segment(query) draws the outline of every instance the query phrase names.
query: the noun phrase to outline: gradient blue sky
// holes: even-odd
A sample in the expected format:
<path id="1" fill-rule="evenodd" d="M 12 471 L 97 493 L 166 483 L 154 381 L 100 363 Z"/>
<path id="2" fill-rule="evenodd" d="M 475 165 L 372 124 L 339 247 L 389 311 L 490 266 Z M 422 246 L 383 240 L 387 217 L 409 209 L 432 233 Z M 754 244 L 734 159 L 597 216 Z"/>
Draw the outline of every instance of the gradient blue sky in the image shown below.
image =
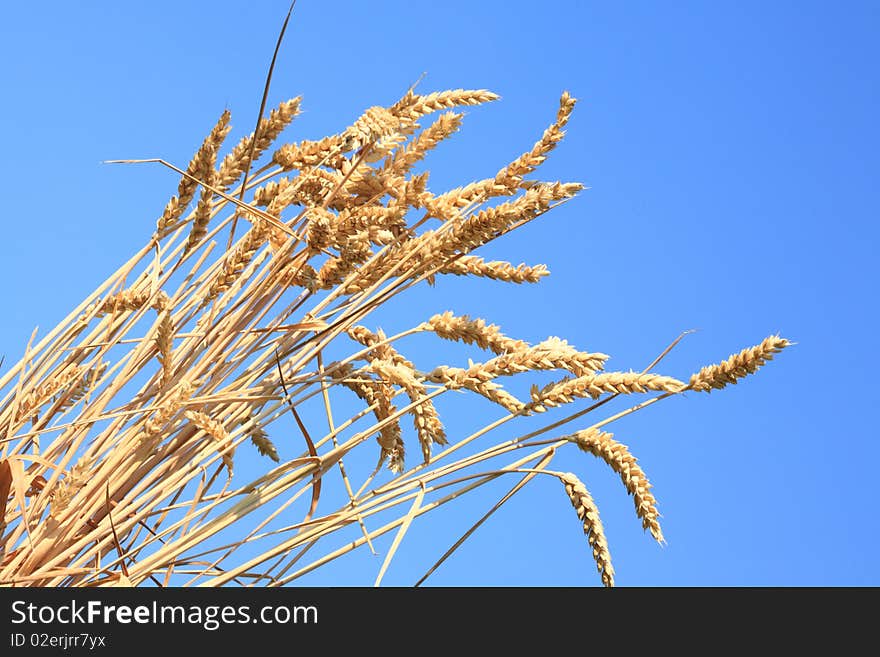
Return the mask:
<path id="1" fill-rule="evenodd" d="M 532 144 L 552 118 L 562 89 L 581 99 L 564 143 L 544 166 L 542 178 L 578 180 L 591 187 L 579 198 L 487 249 L 486 256 L 550 265 L 552 277 L 528 288 L 446 281 L 382 315 L 385 328 L 409 325 L 445 308 L 486 317 L 528 341 L 561 334 L 580 348 L 608 352 L 616 369 L 640 369 L 682 330 L 696 328 L 660 368 L 679 377 L 777 332 L 799 343 L 755 376 L 726 391 L 669 400 L 614 426 L 618 438 L 631 446 L 655 485 L 669 546 L 660 549 L 643 533 L 617 477 L 585 454 L 565 454 L 559 467 L 580 473 L 600 504 L 620 585 L 879 585 L 875 464 L 880 456 L 873 414 L 878 397 L 870 376 L 877 322 L 878 40 L 880 10 L 874 2 L 443 2 L 300 0 L 275 73 L 270 103 L 302 93 L 305 111 L 286 135 L 294 140 L 337 132 L 370 105 L 391 103 L 425 71 L 421 89 L 488 88 L 502 95 L 501 102 L 469 110 L 461 133 L 429 159 L 435 191 L 489 175 Z M 8 362 L 18 359 L 35 324 L 47 330 L 145 240 L 177 180 L 166 169 L 101 165 L 103 159 L 157 156 L 185 164 L 224 106 L 232 109 L 236 137 L 252 128 L 266 69 L 287 2 L 155 2 L 145 3 L 6 3 L 0 22 L 0 123 L 6 156 L 0 159 L 0 178 L 6 182 L 0 344 Z M 507 505 L 428 581 L 438 585 L 594 585 L 599 582 L 583 536 L 559 484 L 541 480 Z M 443 512 L 431 523 L 415 524 L 384 581 L 410 585 L 503 490 L 503 486 Z M 371 584 L 382 559 L 363 552 L 303 584 Z M 452 418 L 452 429 L 467 427 L 466 417 Z"/>

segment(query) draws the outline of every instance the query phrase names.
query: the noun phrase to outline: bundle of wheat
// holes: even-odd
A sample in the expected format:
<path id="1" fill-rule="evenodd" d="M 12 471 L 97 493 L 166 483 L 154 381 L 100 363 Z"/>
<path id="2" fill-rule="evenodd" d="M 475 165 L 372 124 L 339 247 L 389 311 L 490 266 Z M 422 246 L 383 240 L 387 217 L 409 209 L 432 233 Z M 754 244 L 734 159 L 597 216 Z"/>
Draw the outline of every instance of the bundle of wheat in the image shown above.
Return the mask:
<path id="1" fill-rule="evenodd" d="M 220 157 L 231 128 L 229 111 L 224 111 L 182 174 L 177 193 L 166 205 L 147 243 L 41 340 L 0 378 L 0 432 L 0 582 L 7 585 L 252 584 L 283 585 L 389 532 L 397 533 L 377 578 L 379 583 L 412 520 L 506 474 L 521 474 L 521 481 L 483 518 L 541 473 L 560 480 L 581 521 L 603 584 L 613 585 L 611 557 L 596 505 L 580 478 L 549 469 L 559 449 L 577 447 L 598 457 L 619 474 L 646 531 L 663 542 L 652 486 L 628 448 L 600 429 L 627 414 L 686 391 L 712 391 L 753 372 L 790 343 L 776 336 L 691 376 L 689 382 L 652 372 L 660 358 L 643 371 L 605 371 L 606 354 L 581 351 L 557 337 L 534 344 L 505 336 L 496 325 L 449 312 L 414 319 L 411 329 L 391 336 L 368 326 L 371 312 L 407 290 L 446 274 L 523 284 L 537 283 L 548 274 L 546 266 L 483 260 L 474 254 L 480 247 L 536 219 L 581 191 L 581 184 L 529 179 L 562 139 L 576 100 L 564 92 L 554 119 L 533 147 L 492 176 L 439 194 L 428 187 L 428 173 L 413 168 L 462 124 L 456 109 L 497 100 L 490 91 L 461 89 L 424 94 L 411 90 L 389 107 L 369 107 L 352 125 L 332 136 L 269 148 L 300 111 L 299 97 L 282 103 L 259 122 L 257 130 Z M 489 353 L 483 362 L 421 371 L 406 357 L 406 338 L 419 333 L 479 347 Z M 498 406 L 498 418 L 469 436 L 447 433 L 434 400 L 452 390 L 483 397 Z M 515 439 L 492 443 L 485 437 L 501 425 L 588 397 L 595 403 Z M 600 408 L 613 397 L 648 394 L 647 400 L 571 433 L 548 439 L 551 432 Z M 283 460 L 267 429 L 282 416 L 292 416 L 302 435 L 300 454 Z M 560 378 L 520 399 L 502 386 L 502 379 L 540 370 L 557 372 Z M 258 478 L 239 482 L 234 464 L 248 442 L 270 460 Z M 361 481 L 351 481 L 345 460 L 377 448 L 379 466 Z M 340 472 L 343 502 L 319 513 L 325 474 Z M 311 397 L 323 401 L 329 430 L 306 425 L 298 408 Z M 315 544 L 351 526 L 362 535 L 316 556 Z M 331 399 L 362 399 L 362 408 L 340 422 Z M 300 499 L 310 500 L 303 518 L 280 527 L 277 520 Z M 326 356 L 347 346 L 344 358 Z M 412 442 L 403 419 L 412 418 Z"/>

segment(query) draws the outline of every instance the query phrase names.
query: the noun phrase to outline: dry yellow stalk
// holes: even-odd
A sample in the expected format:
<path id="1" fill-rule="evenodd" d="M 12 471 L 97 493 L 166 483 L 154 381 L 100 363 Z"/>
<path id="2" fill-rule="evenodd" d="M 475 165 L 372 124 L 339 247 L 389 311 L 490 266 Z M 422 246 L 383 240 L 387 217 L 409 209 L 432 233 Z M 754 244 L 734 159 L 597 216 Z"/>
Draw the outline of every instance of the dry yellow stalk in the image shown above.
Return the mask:
<path id="1" fill-rule="evenodd" d="M 579 478 L 574 473 L 562 473 L 560 477 L 571 502 L 583 524 L 583 531 L 586 536 L 603 583 L 607 587 L 614 587 L 614 573 L 607 541 L 597 507 L 589 492 Z"/>
<path id="2" fill-rule="evenodd" d="M 744 349 L 718 364 L 705 367 L 691 377 L 688 386 L 692 390 L 711 392 L 712 389 L 721 389 L 730 384 L 736 384 L 738 380 L 754 372 L 786 347 L 792 345 L 789 341 L 777 335 L 766 337 L 759 345 Z"/>
<path id="3" fill-rule="evenodd" d="M 419 329 L 431 331 L 443 339 L 471 344 L 475 344 L 482 349 L 488 349 L 499 355 L 525 349 L 529 346 L 526 342 L 504 336 L 497 325 L 488 324 L 482 319 L 471 320 L 468 315 L 456 316 L 450 311 L 432 316 L 428 321 L 420 325 Z"/>
<path id="4" fill-rule="evenodd" d="M 580 449 L 605 461 L 615 472 L 619 474 L 624 485 L 633 498 L 637 515 L 642 521 L 643 528 L 649 530 L 654 538 L 661 544 L 665 542 L 660 526 L 656 500 L 651 491 L 652 487 L 646 475 L 639 465 L 627 446 L 615 440 L 612 434 L 592 428 L 574 433 L 567 438 L 576 444 Z"/>

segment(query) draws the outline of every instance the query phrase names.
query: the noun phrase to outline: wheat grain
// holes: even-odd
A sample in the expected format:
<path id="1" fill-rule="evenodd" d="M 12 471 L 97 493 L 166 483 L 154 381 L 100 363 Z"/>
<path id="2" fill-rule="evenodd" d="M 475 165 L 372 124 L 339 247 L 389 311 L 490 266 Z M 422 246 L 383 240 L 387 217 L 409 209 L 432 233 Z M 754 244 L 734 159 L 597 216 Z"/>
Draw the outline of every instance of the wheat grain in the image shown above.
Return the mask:
<path id="1" fill-rule="evenodd" d="M 374 347 L 368 352 L 366 359 L 368 362 L 374 360 L 387 361 L 393 365 L 397 365 L 405 367 L 411 370 L 415 369 L 413 364 L 400 354 L 392 345 L 387 343 L 387 338 L 384 332 L 380 329 L 375 333 L 362 326 L 350 326 L 346 332 L 350 337 L 365 347 Z"/>
<path id="2" fill-rule="evenodd" d="M 148 291 L 141 291 L 130 289 L 109 296 L 100 303 L 95 313 L 98 316 L 115 313 L 140 310 L 152 299 L 151 307 L 159 311 L 164 310 L 169 302 L 169 296 L 163 291 L 159 291 L 155 296 Z M 88 310 L 82 317 L 89 315 Z"/>
<path id="3" fill-rule="evenodd" d="M 387 109 L 380 106 L 374 106 L 366 110 L 363 114 L 343 135 L 342 139 L 345 150 L 357 149 L 394 134 L 400 125 L 401 119 L 393 114 Z"/>
<path id="4" fill-rule="evenodd" d="M 18 406 L 15 423 L 34 414 L 37 410 L 72 383 L 80 378 L 84 368 L 73 363 L 69 363 L 64 365 L 57 371 L 40 382 L 25 395 Z"/>
<path id="5" fill-rule="evenodd" d="M 77 493 L 93 475 L 92 470 L 92 459 L 83 459 L 73 466 L 65 477 L 57 482 L 50 495 L 50 517 L 57 522 L 61 514 L 66 510 Z"/>
<path id="6" fill-rule="evenodd" d="M 319 252 L 330 246 L 333 240 L 333 229 L 336 222 L 336 215 L 322 208 L 309 208 L 306 213 L 307 223 L 307 243 L 310 249 L 315 252 Z"/>
<path id="7" fill-rule="evenodd" d="M 665 542 L 660 526 L 656 500 L 651 491 L 651 484 L 627 446 L 615 440 L 612 434 L 593 428 L 571 434 L 567 439 L 573 442 L 582 450 L 603 460 L 618 474 L 627 490 L 633 497 L 637 516 L 642 520 L 643 528 L 649 530 L 654 538 L 661 544 Z"/>
<path id="8" fill-rule="evenodd" d="M 165 311 L 160 318 L 155 341 L 158 352 L 157 357 L 161 367 L 161 372 L 159 385 L 164 388 L 170 380 L 172 375 L 172 367 L 174 328 L 170 312 Z"/>
<path id="9" fill-rule="evenodd" d="M 461 126 L 463 114 L 451 112 L 445 112 L 433 124 L 419 134 L 411 143 L 388 158 L 382 169 L 387 173 L 394 175 L 402 175 L 409 171 L 414 165 L 420 161 L 443 140 L 454 134 Z"/>
<path id="10" fill-rule="evenodd" d="M 213 168 L 216 159 L 213 157 L 209 162 L 210 168 L 203 173 L 203 179 L 206 184 L 202 189 L 200 196 L 193 218 L 193 223 L 185 250 L 190 251 L 200 243 L 207 233 L 207 226 L 211 218 L 213 193 L 208 187 L 214 187 L 218 181 L 218 174 Z M 216 157 L 216 151 L 212 154 Z"/>
<path id="11" fill-rule="evenodd" d="M 482 319 L 471 320 L 468 315 L 456 316 L 450 310 L 433 316 L 429 320 L 420 326 L 421 329 L 434 332 L 438 337 L 467 344 L 475 344 L 482 349 L 488 349 L 499 355 L 511 352 L 521 351 L 529 346 L 525 341 L 508 338 L 503 335 L 496 324 L 488 324 Z"/>
<path id="12" fill-rule="evenodd" d="M 451 391 L 463 388 L 470 390 L 505 408 L 510 414 L 520 414 L 526 407 L 522 402 L 506 391 L 498 384 L 492 381 L 492 375 L 477 368 L 470 368 L 466 369 L 443 366 L 439 366 L 426 375 L 426 380 L 442 385 Z"/>
<path id="13" fill-rule="evenodd" d="M 650 391 L 673 393 L 681 392 L 686 388 L 684 383 L 671 377 L 650 373 L 620 372 L 608 372 L 577 377 L 550 384 L 541 389 L 534 385 L 531 392 L 532 402 L 531 407 L 539 412 L 545 407 L 552 407 L 571 402 L 576 398 L 590 397 L 596 399 L 607 393 L 625 394 L 644 393 Z"/>
<path id="14" fill-rule="evenodd" d="M 138 449 L 143 457 L 144 457 L 155 448 L 157 441 L 161 439 L 163 433 L 167 435 L 171 433 L 168 425 L 177 413 L 192 396 L 194 392 L 202 383 L 197 380 L 184 379 L 179 382 L 168 394 L 162 404 L 151 417 L 146 420 L 143 425 L 143 431 L 137 436 Z"/>
<path id="15" fill-rule="evenodd" d="M 75 405 L 91 390 L 95 387 L 109 365 L 109 361 L 103 361 L 87 371 L 62 398 L 59 407 L 59 411 L 65 411 L 71 408 Z"/>
<path id="16" fill-rule="evenodd" d="M 418 378 L 413 369 L 404 362 L 394 363 L 390 361 L 375 359 L 369 363 L 368 369 L 375 374 L 382 380 L 390 384 L 400 386 L 405 392 L 413 404 L 412 411 L 415 426 L 422 451 L 424 462 L 429 463 L 433 444 L 443 445 L 447 444 L 445 432 L 436 409 L 431 400 L 426 397 L 427 393 L 424 385 Z"/>
<path id="17" fill-rule="evenodd" d="M 401 179 L 399 183 L 395 184 L 390 184 L 387 191 L 393 200 L 389 205 L 390 208 L 398 209 L 403 208 L 420 208 L 424 207 L 431 202 L 432 196 L 426 189 L 429 173 L 425 172 L 405 179 Z"/>
<path id="18" fill-rule="evenodd" d="M 554 149 L 564 136 L 563 128 L 567 123 L 576 103 L 576 99 L 572 98 L 568 92 L 564 92 L 560 98 L 556 121 L 546 129 L 541 138 L 530 151 L 522 155 L 496 174 L 496 180 L 500 185 L 515 186 L 526 175 L 536 170 L 545 160 L 548 154 Z"/>
<path id="19" fill-rule="evenodd" d="M 390 471 L 398 473 L 404 470 L 405 451 L 400 428 L 398 421 L 387 421 L 398 411 L 392 402 L 394 394 L 390 386 L 386 383 L 382 383 L 374 380 L 365 372 L 354 372 L 349 365 L 341 365 L 337 368 L 339 376 L 343 377 L 340 382 L 352 391 L 370 406 L 374 408 L 373 412 L 377 420 L 377 424 L 381 425 L 377 439 L 381 449 L 380 460 L 388 460 Z"/>
<path id="20" fill-rule="evenodd" d="M 372 206 L 362 206 L 351 208 L 347 208 L 339 212 L 335 226 L 334 242 L 339 243 L 346 237 L 358 232 L 377 230 L 384 230 L 399 238 L 406 229 L 405 214 L 404 210 L 396 207 Z"/>
<path id="21" fill-rule="evenodd" d="M 217 182 L 222 189 L 227 189 L 232 185 L 242 176 L 252 152 L 254 161 L 258 160 L 262 154 L 299 113 L 301 98 L 297 97 L 281 103 L 277 108 L 271 111 L 269 116 L 262 118 L 256 132 L 242 139 L 222 161 L 219 169 Z"/>
<path id="22" fill-rule="evenodd" d="M 225 110 L 188 165 L 186 172 L 189 176 L 183 176 L 178 186 L 178 195 L 170 200 L 157 223 L 157 232 L 160 237 L 179 219 L 183 211 L 193 198 L 198 184 L 193 178 L 205 180 L 204 175 L 213 170 L 216 154 L 228 134 L 230 128 L 229 123 L 231 116 L 229 110 Z"/>
<path id="23" fill-rule="evenodd" d="M 599 516 L 598 509 L 589 492 L 579 478 L 572 473 L 562 473 L 560 477 L 570 501 L 583 525 L 584 533 L 592 550 L 592 554 L 603 583 L 607 587 L 614 587 L 614 571 L 603 526 Z"/>
<path id="24" fill-rule="evenodd" d="M 254 415 L 250 415 L 240 422 L 246 427 L 245 432 L 260 455 L 267 457 L 279 464 L 280 460 L 277 450 L 275 446 L 264 429 Z"/>
<path id="25" fill-rule="evenodd" d="M 340 246 L 340 255 L 327 260 L 318 272 L 318 288 L 323 289 L 329 289 L 339 284 L 360 265 L 367 261 L 372 254 L 370 238 L 367 233 L 362 232 L 349 236 Z"/>
<path id="26" fill-rule="evenodd" d="M 280 272 L 279 279 L 283 285 L 301 287 L 312 292 L 318 289 L 318 273 L 312 266 L 307 263 L 300 264 L 294 263 L 290 263 Z"/>
<path id="27" fill-rule="evenodd" d="M 721 389 L 730 384 L 736 384 L 739 379 L 755 372 L 775 355 L 791 344 L 789 341 L 776 335 L 766 338 L 758 345 L 743 350 L 718 364 L 705 367 L 692 376 L 688 384 L 688 388 L 698 391 L 710 392 L 714 389 Z"/>
<path id="28" fill-rule="evenodd" d="M 288 144 L 281 147 L 274 152 L 272 159 L 273 163 L 279 166 L 283 171 L 302 170 L 324 163 L 338 169 L 344 157 L 342 153 L 344 139 L 342 135 L 335 135 L 315 141 L 305 140 L 295 144 Z M 337 158 L 331 159 L 335 152 Z"/>
<path id="29" fill-rule="evenodd" d="M 232 450 L 229 447 L 231 440 L 229 435 L 222 423 L 212 418 L 203 412 L 199 411 L 186 411 L 184 415 L 191 422 L 199 429 L 203 431 L 213 439 L 217 444 L 217 449 L 221 456 L 230 478 L 232 476 L 234 467 Z"/>
<path id="30" fill-rule="evenodd" d="M 225 260 L 222 267 L 213 280 L 204 299 L 205 303 L 210 302 L 218 296 L 229 289 L 257 252 L 266 241 L 267 235 L 265 230 L 260 225 L 254 225 L 242 238 L 238 244 Z"/>
<path id="31" fill-rule="evenodd" d="M 447 444 L 446 434 L 438 413 L 431 399 L 427 398 L 427 391 L 415 369 L 414 365 L 399 353 L 394 347 L 387 343 L 385 334 L 381 331 L 374 333 L 361 326 L 353 326 L 348 329 L 348 335 L 363 345 L 372 348 L 366 356 L 369 370 L 388 384 L 400 386 L 408 396 L 413 405 L 411 412 L 425 463 L 429 463 L 433 444 L 443 445 Z"/>
<path id="32" fill-rule="evenodd" d="M 562 369 L 570 371 L 579 377 L 588 376 L 603 368 L 608 355 L 599 353 L 579 352 L 563 340 L 553 337 L 534 346 L 525 348 L 514 352 L 501 355 L 485 363 L 471 366 L 471 370 L 481 369 L 485 374 L 493 377 L 510 375 L 529 371 Z"/>
<path id="33" fill-rule="evenodd" d="M 494 261 L 486 262 L 483 258 L 476 256 L 462 256 L 441 268 L 437 273 L 464 276 L 471 275 L 512 283 L 537 283 L 544 277 L 550 275 L 546 265 L 541 264 L 533 266 L 522 264 L 515 266 L 511 263 L 503 261 Z"/>
<path id="34" fill-rule="evenodd" d="M 469 90 L 458 89 L 449 91 L 435 92 L 425 95 L 417 95 L 410 92 L 388 110 L 392 115 L 415 121 L 420 117 L 442 109 L 446 109 L 458 106 L 476 105 L 496 100 L 500 97 L 487 90 Z"/>
<path id="35" fill-rule="evenodd" d="M 492 240 L 515 223 L 524 223 L 547 211 L 553 202 L 570 198 L 583 188 L 581 184 L 565 183 L 554 183 L 534 186 L 526 191 L 521 197 L 513 201 L 504 203 L 492 208 L 485 209 L 459 221 L 447 235 L 442 247 L 443 252 L 450 254 L 458 252 L 466 253 Z M 475 198 L 468 192 L 454 200 L 453 204 L 459 207 L 471 203 Z M 479 197 L 479 190 L 473 193 Z"/>

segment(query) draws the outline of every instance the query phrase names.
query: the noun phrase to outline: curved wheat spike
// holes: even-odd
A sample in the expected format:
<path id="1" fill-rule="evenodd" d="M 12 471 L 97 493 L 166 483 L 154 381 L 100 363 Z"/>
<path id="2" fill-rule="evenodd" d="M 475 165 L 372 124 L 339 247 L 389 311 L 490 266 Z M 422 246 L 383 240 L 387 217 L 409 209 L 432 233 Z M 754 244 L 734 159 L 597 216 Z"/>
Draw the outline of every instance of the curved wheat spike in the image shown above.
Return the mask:
<path id="1" fill-rule="evenodd" d="M 652 487 L 646 475 L 630 452 L 627 446 L 615 440 L 612 434 L 593 428 L 571 434 L 568 439 L 576 444 L 580 449 L 601 459 L 619 474 L 624 485 L 633 498 L 637 515 L 642 521 L 643 528 L 649 530 L 656 541 L 662 545 L 665 541 L 660 526 L 656 500 L 651 491 Z"/>
<path id="2" fill-rule="evenodd" d="M 559 475 L 570 501 L 583 525 L 583 530 L 586 536 L 603 583 L 607 587 L 614 587 L 614 571 L 603 526 L 601 522 L 597 508 L 589 492 L 579 478 L 572 473 L 563 473 Z"/>

